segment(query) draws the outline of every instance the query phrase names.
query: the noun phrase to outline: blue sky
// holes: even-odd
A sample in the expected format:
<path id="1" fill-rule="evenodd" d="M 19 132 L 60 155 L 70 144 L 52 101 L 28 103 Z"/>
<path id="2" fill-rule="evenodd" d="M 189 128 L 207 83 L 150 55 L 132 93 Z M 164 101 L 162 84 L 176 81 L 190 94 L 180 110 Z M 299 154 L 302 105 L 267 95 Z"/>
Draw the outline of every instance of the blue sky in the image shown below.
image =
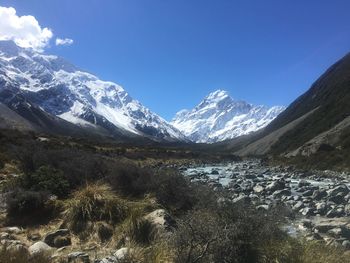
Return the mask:
<path id="1" fill-rule="evenodd" d="M 35 16 L 41 27 L 48 27 L 54 34 L 49 47 L 45 48 L 46 52 L 63 56 L 80 67 L 98 75 L 101 79 L 113 81 L 123 86 L 130 94 L 152 110 L 169 120 L 180 109 L 193 107 L 208 93 L 217 89 L 226 89 L 235 98 L 242 99 L 255 104 L 278 105 L 287 105 L 309 88 L 313 81 L 333 63 L 350 51 L 350 22 L 349 17 L 350 1 L 330 0 L 285 0 L 240 0 L 175 0 L 52 0 L 48 1 L 36 0 L 0 1 L 0 6 L 15 7 L 18 16 L 27 15 Z M 54 37 L 73 39 L 74 43 L 68 46 L 55 46 Z"/>

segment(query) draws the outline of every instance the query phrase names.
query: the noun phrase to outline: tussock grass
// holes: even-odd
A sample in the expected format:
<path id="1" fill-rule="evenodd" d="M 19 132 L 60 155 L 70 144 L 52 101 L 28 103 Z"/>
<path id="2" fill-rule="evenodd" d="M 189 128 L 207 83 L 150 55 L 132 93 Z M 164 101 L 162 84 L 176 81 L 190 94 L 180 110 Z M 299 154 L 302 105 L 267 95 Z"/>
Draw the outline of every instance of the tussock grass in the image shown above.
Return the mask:
<path id="1" fill-rule="evenodd" d="M 96 183 L 98 184 L 89 184 L 85 187 L 74 192 L 72 198 L 66 201 L 66 221 L 71 229 L 72 230 L 78 233 L 84 230 L 85 227 L 88 222 L 92 222 L 105 221 L 112 224 L 115 224 L 125 219 L 130 208 L 125 200 L 120 198 L 116 195 L 114 193 L 108 185 Z"/>
<path id="2" fill-rule="evenodd" d="M 273 241 L 262 245 L 262 249 L 261 253 L 263 256 L 261 262 L 263 263 L 278 262 L 285 263 L 349 263 L 350 259 L 349 254 L 346 254 L 345 250 L 341 248 L 333 246 L 326 246 L 326 244 L 322 242 L 316 241 L 308 241 L 300 240 L 292 238 L 288 238 L 282 241 L 281 240 L 273 242 Z"/>
<path id="3" fill-rule="evenodd" d="M 22 251 L 21 250 L 17 251 L 12 251 L 8 249 L 4 246 L 3 245 L 0 249 L 0 263 L 50 263 L 52 262 L 49 256 L 44 254 L 39 254 L 34 256 L 30 256 L 29 254 Z"/>

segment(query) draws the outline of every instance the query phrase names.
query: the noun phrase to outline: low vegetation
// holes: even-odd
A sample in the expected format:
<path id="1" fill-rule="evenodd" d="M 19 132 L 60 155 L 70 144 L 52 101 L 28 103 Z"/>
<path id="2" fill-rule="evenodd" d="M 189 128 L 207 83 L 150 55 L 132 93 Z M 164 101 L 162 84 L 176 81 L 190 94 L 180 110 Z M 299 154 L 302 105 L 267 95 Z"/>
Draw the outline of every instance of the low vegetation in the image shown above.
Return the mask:
<path id="1" fill-rule="evenodd" d="M 160 151 L 159 159 L 153 159 L 154 153 L 141 159 L 126 158 L 124 154 L 128 151 L 115 150 L 110 146 L 102 145 L 98 148 L 88 144 L 62 140 L 43 142 L 32 144 L 36 137 L 16 137 L 14 133 L 6 142 L 4 163 L 19 167 L 20 172 L 6 181 L 3 191 L 6 197 L 6 226 L 23 226 L 24 233 L 17 236 L 28 245 L 33 243 L 28 233 L 40 233 L 41 238 L 50 231 L 65 228 L 70 230 L 71 244 L 57 258 L 52 259 L 42 255 L 34 257 L 24 254 L 20 250 L 10 251 L 5 245 L 0 251 L 0 263 L 20 263 L 25 262 L 48 263 L 67 262 L 66 255 L 70 252 L 86 249 L 92 259 L 105 257 L 114 253 L 118 248 L 129 248 L 123 262 L 156 262 L 190 263 L 229 262 L 280 262 L 287 263 L 350 262 L 348 258 L 341 249 L 327 246 L 322 243 L 313 243 L 289 237 L 280 227 L 284 222 L 286 214 L 282 208 L 268 212 L 261 212 L 245 204 L 227 202 L 224 197 L 229 193 L 217 191 L 199 183 L 192 183 L 173 169 L 167 168 L 162 156 L 170 154 Z M 156 210 L 164 210 L 168 215 L 168 223 L 166 227 L 149 219 L 147 215 Z M 173 163 L 180 164 L 177 156 Z"/>

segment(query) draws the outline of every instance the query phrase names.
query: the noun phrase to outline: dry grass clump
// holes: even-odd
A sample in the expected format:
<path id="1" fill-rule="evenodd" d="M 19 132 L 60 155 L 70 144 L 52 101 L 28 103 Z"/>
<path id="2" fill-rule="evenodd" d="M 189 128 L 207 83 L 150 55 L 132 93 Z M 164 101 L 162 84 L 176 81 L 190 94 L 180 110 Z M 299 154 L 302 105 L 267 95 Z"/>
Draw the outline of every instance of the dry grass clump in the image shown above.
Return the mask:
<path id="1" fill-rule="evenodd" d="M 93 222 L 104 221 L 113 224 L 113 225 L 120 222 L 125 219 L 130 208 L 125 200 L 120 198 L 112 191 L 108 185 L 96 183 L 98 184 L 91 184 L 73 193 L 73 197 L 66 202 L 66 222 L 72 231 L 78 233 L 84 230 L 88 222 Z"/>
<path id="2" fill-rule="evenodd" d="M 8 249 L 4 246 L 3 245 L 0 249 L 0 263 L 50 263 L 52 262 L 49 256 L 44 254 L 38 254 L 34 256 L 30 256 L 27 252 L 26 254 L 23 250 L 20 250 L 16 251 Z"/>
<path id="3" fill-rule="evenodd" d="M 305 263 L 325 263 L 323 262 L 332 263 L 349 263 L 350 261 L 350 254 L 340 247 L 331 246 L 327 246 L 323 243 L 317 242 L 308 242 L 304 244 L 303 251 L 302 262 Z"/>
<path id="4" fill-rule="evenodd" d="M 289 238 L 282 241 L 270 242 L 262 245 L 262 254 L 263 256 L 261 260 L 262 263 L 278 262 L 289 263 L 349 263 L 350 259 L 349 254 L 346 254 L 344 249 L 338 247 L 326 245 L 324 242 L 314 241 L 305 241 L 293 238 Z"/>

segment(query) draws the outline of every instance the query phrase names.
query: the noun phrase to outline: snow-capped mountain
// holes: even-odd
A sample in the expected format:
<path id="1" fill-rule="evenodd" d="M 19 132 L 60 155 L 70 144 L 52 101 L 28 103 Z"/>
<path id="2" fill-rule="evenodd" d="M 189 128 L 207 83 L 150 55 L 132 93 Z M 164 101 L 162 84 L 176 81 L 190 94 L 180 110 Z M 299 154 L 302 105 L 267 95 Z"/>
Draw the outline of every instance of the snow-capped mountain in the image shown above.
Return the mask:
<path id="1" fill-rule="evenodd" d="M 157 140 L 185 140 L 184 135 L 166 121 L 134 99 L 120 86 L 115 83 L 101 80 L 94 75 L 80 69 L 59 57 L 36 52 L 32 50 L 19 47 L 12 41 L 0 41 L 0 91 L 11 91 L 14 95 L 18 94 L 44 111 L 81 127 L 98 127 L 110 131 L 116 130 L 136 135 L 145 136 Z M 0 95 L 0 102 L 7 104 L 2 100 Z M 6 96 L 7 101 L 10 96 Z"/>
<path id="2" fill-rule="evenodd" d="M 210 93 L 201 103 L 191 110 L 183 110 L 179 111 L 170 123 L 184 133 L 189 139 L 195 142 L 207 143 L 211 143 L 230 139 L 256 131 L 266 126 L 284 110 L 285 108 L 281 106 L 277 106 L 269 108 L 265 106 L 255 106 L 244 101 L 232 99 L 227 91 L 217 90 L 217 91 Z"/>

